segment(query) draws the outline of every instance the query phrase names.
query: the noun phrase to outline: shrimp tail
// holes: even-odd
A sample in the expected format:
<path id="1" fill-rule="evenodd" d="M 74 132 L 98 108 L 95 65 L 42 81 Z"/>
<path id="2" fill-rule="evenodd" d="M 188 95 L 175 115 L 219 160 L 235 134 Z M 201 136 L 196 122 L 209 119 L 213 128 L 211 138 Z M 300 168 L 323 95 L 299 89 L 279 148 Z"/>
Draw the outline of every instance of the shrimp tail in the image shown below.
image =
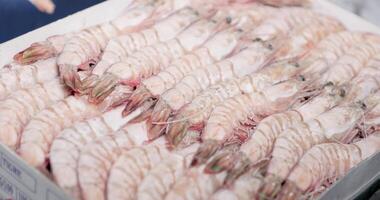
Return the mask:
<path id="1" fill-rule="evenodd" d="M 37 43 L 33 43 L 31 46 L 24 50 L 16 54 L 13 58 L 16 63 L 24 65 L 29 64 L 35 63 L 36 61 L 50 58 L 56 56 L 56 54 L 55 50 L 52 45 L 48 42 L 39 42 Z"/>
<path id="2" fill-rule="evenodd" d="M 150 109 L 148 104 L 148 106 L 143 105 L 137 109 L 139 113 L 140 112 L 142 113 L 133 118 L 127 123 L 130 124 L 140 123 L 149 119 L 150 119 L 153 110 L 150 106 Z M 123 112 L 122 114 L 124 117 L 130 114 L 130 113 L 125 113 Z M 147 104 L 150 102 L 146 102 Z M 130 112 L 132 113 L 134 112 Z"/>
<path id="3" fill-rule="evenodd" d="M 240 158 L 236 160 L 234 165 L 235 165 L 233 169 L 228 171 L 227 175 L 224 180 L 224 184 L 227 186 L 233 185 L 233 184 L 235 181 L 237 179 L 251 168 L 251 164 L 248 159 L 245 159 L 240 157 Z"/>
<path id="4" fill-rule="evenodd" d="M 164 133 L 165 133 L 166 128 L 166 124 L 155 124 L 155 122 L 152 122 L 150 117 L 147 121 L 148 131 L 148 138 L 149 140 L 153 140 L 159 137 Z"/>
<path id="5" fill-rule="evenodd" d="M 198 166 L 207 162 L 208 159 L 217 152 L 220 147 L 220 145 L 217 141 L 213 140 L 207 140 L 203 142 L 198 149 L 193 158 L 190 165 L 193 167 Z"/>
<path id="6" fill-rule="evenodd" d="M 103 111 L 107 111 L 111 109 L 119 106 L 125 103 L 128 99 L 129 98 L 132 91 L 132 90 L 133 89 L 126 85 L 117 85 L 113 91 L 103 100 L 95 103 L 99 103 L 101 105 L 99 106 Z"/>
<path id="7" fill-rule="evenodd" d="M 274 199 L 280 191 L 281 189 L 282 184 L 284 180 L 275 175 L 271 174 L 269 174 L 265 177 L 263 186 L 260 189 L 260 194 L 258 195 L 265 197 L 265 198 Z"/>
<path id="8" fill-rule="evenodd" d="M 76 66 L 68 65 L 61 65 L 59 68 L 61 78 L 63 83 L 75 92 L 77 92 L 76 88 L 81 88 L 81 83 L 79 75 L 76 70 L 77 68 Z"/>
<path id="9" fill-rule="evenodd" d="M 291 181 L 287 181 L 282 188 L 282 189 L 279 195 L 278 194 L 280 200 L 285 200 L 300 199 L 303 193 L 301 189 L 293 182 Z"/>
<path id="10" fill-rule="evenodd" d="M 109 74 L 107 74 L 102 77 L 90 92 L 89 95 L 89 102 L 97 104 L 101 103 L 102 101 L 114 91 L 119 82 L 118 83 L 118 79 L 115 75 Z"/>
<path id="11" fill-rule="evenodd" d="M 153 96 L 147 88 L 143 86 L 141 86 L 132 93 L 127 103 L 128 103 L 123 112 L 123 115 L 128 115 L 134 111 L 138 108 L 142 106 L 145 107 L 150 104 L 149 108 L 150 107 L 154 106 L 157 101 L 157 99 L 153 97 Z"/>
<path id="12" fill-rule="evenodd" d="M 190 126 L 189 122 L 186 120 L 185 120 L 173 124 L 169 126 L 166 133 L 166 137 L 169 144 L 176 147 L 177 146 L 181 143 L 184 138 L 185 138 Z"/>
<path id="13" fill-rule="evenodd" d="M 235 165 L 236 161 L 240 159 L 240 157 L 238 153 L 230 151 L 224 151 L 215 156 L 212 161 L 207 164 L 204 171 L 208 174 L 216 174 L 224 171 L 233 169 Z"/>
<path id="14" fill-rule="evenodd" d="M 89 94 L 92 89 L 97 85 L 99 80 L 99 76 L 95 75 L 96 74 L 91 74 L 91 75 L 87 77 L 81 81 L 81 86 L 77 89 L 79 94 L 81 95 L 85 95 Z"/>
<path id="15" fill-rule="evenodd" d="M 149 135 L 154 136 L 154 138 L 160 136 L 166 128 L 167 124 L 167 120 L 169 119 L 170 115 L 172 112 L 172 110 L 168 104 L 167 104 L 163 101 L 158 101 L 156 105 L 154 107 L 152 112 L 151 117 L 148 121 L 150 122 L 149 125 L 150 125 L 149 130 Z"/>

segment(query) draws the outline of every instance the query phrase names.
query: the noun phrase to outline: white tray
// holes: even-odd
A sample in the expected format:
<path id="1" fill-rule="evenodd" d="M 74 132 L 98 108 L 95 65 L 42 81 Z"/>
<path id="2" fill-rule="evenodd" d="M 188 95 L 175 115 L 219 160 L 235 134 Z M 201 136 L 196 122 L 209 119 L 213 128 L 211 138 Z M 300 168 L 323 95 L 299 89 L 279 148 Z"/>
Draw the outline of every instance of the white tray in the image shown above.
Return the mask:
<path id="1" fill-rule="evenodd" d="M 13 152 L 6 147 L 0 145 L 0 199 L 47 200 L 65 200 L 70 198 L 51 181 L 35 169 L 30 167 Z M 126 4 L 132 0 L 110 0 L 97 5 L 35 30 L 0 45 L 0 68 L 5 65 L 11 62 L 14 54 L 27 47 L 33 42 L 41 41 L 50 36 L 78 30 L 98 23 L 107 21 L 115 17 L 121 13 Z M 339 19 L 351 30 L 366 31 L 380 34 L 380 29 L 355 15 L 344 10 L 324 0 L 316 0 L 312 8 L 319 12 L 334 16 Z"/>

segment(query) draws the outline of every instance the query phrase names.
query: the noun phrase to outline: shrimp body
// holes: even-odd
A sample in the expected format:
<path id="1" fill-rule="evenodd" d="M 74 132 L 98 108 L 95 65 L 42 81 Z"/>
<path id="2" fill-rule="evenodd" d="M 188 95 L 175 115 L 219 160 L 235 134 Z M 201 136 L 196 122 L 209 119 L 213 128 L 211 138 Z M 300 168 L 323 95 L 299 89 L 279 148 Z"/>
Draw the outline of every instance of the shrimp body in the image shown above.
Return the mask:
<path id="1" fill-rule="evenodd" d="M 173 185 L 183 176 L 187 169 L 188 164 L 194 153 L 198 145 L 194 145 L 180 151 L 174 151 L 166 158 L 155 167 L 149 171 L 149 172 L 141 183 L 138 188 L 137 199 L 144 199 L 148 200 L 150 199 L 154 200 L 164 199 L 166 195 L 170 190 Z"/>
<path id="2" fill-rule="evenodd" d="M 19 92 L 14 93 L 2 102 L 0 106 L 0 141 L 5 145 L 13 149 L 15 149 L 19 143 L 20 138 L 22 131 L 24 127 L 30 120 L 33 116 L 41 110 L 65 98 L 69 94 L 64 85 L 63 86 L 56 78 L 55 80 L 34 86 L 34 87 L 27 89 L 17 91 Z"/>
<path id="3" fill-rule="evenodd" d="M 379 52 L 380 48 L 379 43 L 375 43 L 370 40 L 365 40 L 367 41 L 363 42 L 356 46 L 354 46 L 347 51 L 344 56 L 341 57 L 323 76 L 319 81 L 323 83 L 331 82 L 337 85 L 339 85 L 351 79 L 357 75 L 361 69 L 365 67 L 370 60 Z"/>
<path id="4" fill-rule="evenodd" d="M 50 152 L 50 162 L 55 180 L 58 185 L 74 197 L 79 197 L 80 193 L 77 172 L 77 164 L 80 154 L 80 149 L 85 145 L 99 138 L 113 133 L 122 127 L 129 119 L 121 117 L 122 108 L 120 107 L 105 113 L 101 116 L 86 120 L 86 121 L 75 123 L 72 127 L 64 129 L 55 139 L 52 144 Z"/>
<path id="5" fill-rule="evenodd" d="M 80 154 L 77 171 L 78 171 L 79 181 L 83 200 L 84 199 L 88 199 L 95 200 L 106 199 L 106 189 L 108 177 L 108 173 L 112 166 L 119 156 L 125 153 L 136 146 L 142 145 L 146 138 L 140 136 L 144 134 L 132 134 L 128 132 L 128 128 L 124 126 L 124 128 L 111 135 L 104 136 L 95 141 L 92 142 L 82 148 Z"/>
<path id="6" fill-rule="evenodd" d="M 308 191 L 312 191 L 319 188 L 325 181 L 334 180 L 341 177 L 363 160 L 380 151 L 380 139 L 379 134 L 375 134 L 352 144 L 346 144 L 332 143 L 320 144 L 315 146 L 309 150 L 307 152 L 294 168 L 287 179 L 287 181 L 283 187 L 281 195 L 283 199 L 296 199 L 303 195 Z"/>
<path id="7" fill-rule="evenodd" d="M 257 194 L 259 189 L 262 184 L 262 180 L 260 174 L 246 173 L 237 179 L 233 184 L 233 186 L 225 189 L 221 189 L 216 192 L 212 195 L 211 200 L 226 200 L 224 199 L 231 200 L 249 200 L 254 199 Z"/>
<path id="8" fill-rule="evenodd" d="M 168 41 L 149 46 L 136 52 L 125 60 L 114 64 L 108 69 L 106 73 L 90 92 L 90 101 L 97 103 L 101 101 L 115 90 L 116 85 L 122 83 L 131 87 L 131 88 L 140 84 L 141 79 L 145 79 L 159 72 L 167 67 L 173 60 L 181 57 L 187 53 L 193 51 L 200 46 L 207 40 L 214 35 L 219 26 L 220 28 L 218 21 L 215 21 L 206 19 L 202 19 L 191 26 L 175 38 Z M 128 91 L 124 92 L 128 94 Z"/>
<path id="9" fill-rule="evenodd" d="M 309 53 L 310 51 L 318 45 L 320 41 L 330 35 L 345 30 L 344 26 L 338 21 L 332 18 L 325 16 L 321 16 L 316 20 L 311 22 L 303 27 L 299 27 L 299 34 L 291 37 L 290 40 L 280 47 L 273 56 L 277 61 L 286 60 L 298 60 Z"/>
<path id="10" fill-rule="evenodd" d="M 263 192 L 267 195 L 273 195 L 273 191 L 277 189 L 281 181 L 286 179 L 291 170 L 294 166 L 307 150 L 316 145 L 325 142 L 329 140 L 332 141 L 336 140 L 344 142 L 347 138 L 351 138 L 350 131 L 355 127 L 357 123 L 364 115 L 365 109 L 361 104 L 356 103 L 353 105 L 338 106 L 304 123 L 300 123 L 282 132 L 278 137 L 273 146 L 272 158 L 268 166 L 265 186 L 263 188 Z"/>
<path id="11" fill-rule="evenodd" d="M 118 37 L 109 41 L 100 61 L 92 71 L 93 75 L 101 76 L 107 69 L 109 67 L 116 62 L 121 61 L 122 57 L 126 57 L 136 51 L 143 47 L 152 45 L 159 42 L 163 42 L 169 40 L 173 38 L 188 26 L 194 22 L 199 19 L 199 15 L 194 9 L 190 8 L 185 8 L 180 10 L 167 18 L 162 20 L 158 22 L 150 28 L 143 30 L 139 32 L 132 33 Z"/>
<path id="12" fill-rule="evenodd" d="M 380 78 L 379 80 L 380 74 L 380 57 L 375 55 L 374 57 L 369 60 L 363 69 L 361 69 L 357 76 L 352 80 L 352 83 L 349 90 L 348 98 L 345 99 L 345 102 L 355 102 L 364 100 L 367 97 L 379 90 L 380 86 Z"/>
<path id="13" fill-rule="evenodd" d="M 21 141 L 17 151 L 20 156 L 29 164 L 35 167 L 43 168 L 46 163 L 47 158 L 50 151 L 50 146 L 56 136 L 60 133 L 62 129 L 72 126 L 74 122 L 94 117 L 101 114 L 99 110 L 94 105 L 88 104 L 86 99 L 82 98 L 77 98 L 73 96 L 70 96 L 65 99 L 41 111 L 35 116 L 30 121 L 23 131 L 21 137 Z"/>
<path id="14" fill-rule="evenodd" d="M 166 195 L 165 200 L 200 199 L 209 199 L 213 193 L 223 185 L 223 180 L 226 174 L 227 173 L 222 173 L 214 175 L 208 174 L 203 174 L 203 166 L 191 168 L 186 171 L 186 174 L 179 179 L 172 187 L 168 194 Z"/>
<path id="15" fill-rule="evenodd" d="M 41 84 L 49 81 L 57 77 L 58 77 L 58 66 L 57 68 L 55 58 L 45 60 L 26 66 L 16 66 L 9 69 L 4 69 L 0 74 L 0 100 L 5 99 L 11 93 L 20 89 L 24 89 L 33 87 L 37 84 Z"/>
<path id="16" fill-rule="evenodd" d="M 144 179 L 138 188 L 137 199 L 145 199 L 158 200 L 163 199 L 170 190 L 174 183 L 178 181 L 185 171 L 187 166 L 184 157 L 177 154 L 172 154 L 167 158 L 165 159 L 152 169 Z"/>
<path id="17" fill-rule="evenodd" d="M 107 199 L 111 199 L 115 200 L 120 199 L 135 199 L 138 187 L 144 178 L 151 169 L 155 167 L 155 165 L 168 156 L 169 153 L 164 145 L 147 145 L 149 146 L 137 147 L 121 155 L 114 164 L 111 169 L 109 173 L 109 177 L 107 185 Z"/>

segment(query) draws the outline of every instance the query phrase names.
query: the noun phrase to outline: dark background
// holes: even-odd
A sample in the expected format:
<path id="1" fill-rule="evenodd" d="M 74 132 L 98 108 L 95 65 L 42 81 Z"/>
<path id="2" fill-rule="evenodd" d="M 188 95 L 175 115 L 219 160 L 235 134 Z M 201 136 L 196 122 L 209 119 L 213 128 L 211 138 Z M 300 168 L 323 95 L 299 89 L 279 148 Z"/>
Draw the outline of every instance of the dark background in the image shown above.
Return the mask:
<path id="1" fill-rule="evenodd" d="M 102 2 L 104 0 L 53 0 L 56 6 L 55 11 L 52 15 L 46 14 L 39 11 L 27 0 L 0 0 L 0 43 L 2 43 L 18 36 L 55 21 L 68 15 L 84 9 L 98 3 Z"/>

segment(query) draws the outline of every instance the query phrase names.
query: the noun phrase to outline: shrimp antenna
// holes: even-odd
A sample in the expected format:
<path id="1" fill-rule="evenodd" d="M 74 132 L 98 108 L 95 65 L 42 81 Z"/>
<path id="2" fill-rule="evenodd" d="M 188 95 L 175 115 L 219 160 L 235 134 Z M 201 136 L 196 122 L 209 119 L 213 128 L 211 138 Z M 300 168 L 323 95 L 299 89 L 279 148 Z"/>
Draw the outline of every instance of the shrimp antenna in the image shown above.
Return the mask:
<path id="1" fill-rule="evenodd" d="M 204 110 L 200 111 L 199 111 L 195 113 L 179 119 L 173 120 L 169 120 L 165 122 L 152 122 L 152 124 L 157 125 L 165 125 L 177 123 L 186 121 L 199 115 L 203 113 L 201 112 Z"/>

